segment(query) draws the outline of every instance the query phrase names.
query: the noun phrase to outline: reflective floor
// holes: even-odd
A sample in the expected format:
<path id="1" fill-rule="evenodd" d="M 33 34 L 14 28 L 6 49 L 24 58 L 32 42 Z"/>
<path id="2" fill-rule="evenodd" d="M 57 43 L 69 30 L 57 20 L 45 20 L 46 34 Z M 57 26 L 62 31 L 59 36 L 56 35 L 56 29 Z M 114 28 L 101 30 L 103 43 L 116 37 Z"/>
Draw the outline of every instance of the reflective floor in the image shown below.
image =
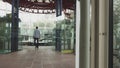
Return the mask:
<path id="1" fill-rule="evenodd" d="M 34 48 L 36 47 L 33 46 L 26 46 L 22 48 L 24 49 L 20 51 L 7 54 L 0 54 L 0 68 L 75 68 L 75 55 L 71 54 L 63 54 L 59 52 L 54 51 L 54 47 L 52 46 L 40 46 L 38 50 Z"/>

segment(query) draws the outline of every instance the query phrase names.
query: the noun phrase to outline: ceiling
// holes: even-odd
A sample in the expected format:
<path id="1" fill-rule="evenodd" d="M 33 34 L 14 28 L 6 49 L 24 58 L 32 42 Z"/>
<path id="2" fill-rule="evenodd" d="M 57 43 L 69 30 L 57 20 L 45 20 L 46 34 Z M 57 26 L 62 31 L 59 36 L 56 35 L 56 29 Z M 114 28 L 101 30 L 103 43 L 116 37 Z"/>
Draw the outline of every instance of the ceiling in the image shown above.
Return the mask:
<path id="1" fill-rule="evenodd" d="M 20 0 L 19 3 L 19 9 L 26 12 L 40 14 L 48 14 L 55 13 L 56 5 L 57 5 L 56 0 Z M 70 10 L 74 10 L 75 8 L 74 9 L 75 4 L 75 0 L 62 0 L 62 9 L 63 11 L 69 9 Z M 7 2 L 11 4 L 12 2 L 12 0 L 4 0 L 2 1 Z"/>

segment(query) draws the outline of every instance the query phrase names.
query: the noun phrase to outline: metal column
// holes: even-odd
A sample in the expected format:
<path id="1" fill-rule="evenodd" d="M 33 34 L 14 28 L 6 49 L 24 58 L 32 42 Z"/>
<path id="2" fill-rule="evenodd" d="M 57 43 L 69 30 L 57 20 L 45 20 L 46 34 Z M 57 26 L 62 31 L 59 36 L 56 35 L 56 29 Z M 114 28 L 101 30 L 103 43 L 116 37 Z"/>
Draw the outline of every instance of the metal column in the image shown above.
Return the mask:
<path id="1" fill-rule="evenodd" d="M 76 3 L 76 13 L 75 17 L 76 15 L 75 21 L 76 19 L 76 23 L 75 27 L 77 28 L 75 28 L 76 32 L 75 30 L 76 35 L 75 40 L 76 40 L 75 45 L 75 56 L 76 54 L 75 59 L 75 68 L 80 68 L 79 61 L 80 57 L 79 57 L 80 43 L 80 1 L 77 0 Z"/>
<path id="2" fill-rule="evenodd" d="M 57 51 L 61 51 L 61 35 L 60 37 L 61 30 L 60 29 L 56 29 L 56 41 L 55 50 Z"/>
<path id="3" fill-rule="evenodd" d="M 108 34 L 109 30 L 108 32 L 109 28 L 108 30 L 109 18 L 109 0 L 99 0 L 99 68 L 108 68 L 108 39 L 109 41 L 108 36 Z"/>
<path id="4" fill-rule="evenodd" d="M 80 7 L 81 12 L 80 15 L 81 13 L 80 17 L 81 15 L 80 19 L 81 17 L 80 22 L 80 68 L 90 68 L 90 0 L 80 0 Z"/>
<path id="5" fill-rule="evenodd" d="M 109 60 L 108 66 L 109 64 L 108 68 L 113 68 L 113 0 L 109 0 L 109 59 L 108 62 Z"/>
<path id="6" fill-rule="evenodd" d="M 19 4 L 19 0 L 12 0 L 12 21 L 11 34 L 11 51 L 13 52 L 18 50 L 18 29 L 19 31 L 18 26 L 19 25 L 18 21 L 19 23 L 18 18 L 18 12 Z"/>
<path id="7" fill-rule="evenodd" d="M 62 14 L 62 0 L 55 0 L 56 4 L 56 17 L 63 15 Z"/>
<path id="8" fill-rule="evenodd" d="M 90 63 L 91 67 L 92 68 L 98 68 L 99 62 L 99 0 L 91 0 L 91 55 L 90 53 L 91 57 L 91 61 L 90 59 L 91 65 Z"/>

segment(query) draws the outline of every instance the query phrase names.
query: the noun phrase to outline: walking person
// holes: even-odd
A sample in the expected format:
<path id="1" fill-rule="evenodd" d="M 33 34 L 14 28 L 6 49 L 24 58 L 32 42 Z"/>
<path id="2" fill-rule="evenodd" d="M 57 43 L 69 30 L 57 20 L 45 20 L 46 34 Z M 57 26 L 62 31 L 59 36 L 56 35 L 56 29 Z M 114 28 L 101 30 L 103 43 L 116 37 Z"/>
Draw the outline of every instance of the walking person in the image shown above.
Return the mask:
<path id="1" fill-rule="evenodd" d="M 40 36 L 40 30 L 39 32 L 38 27 L 36 27 L 36 29 L 34 31 L 33 36 L 35 48 L 38 48 L 39 47 L 39 43 L 38 45 L 39 42 Z"/>

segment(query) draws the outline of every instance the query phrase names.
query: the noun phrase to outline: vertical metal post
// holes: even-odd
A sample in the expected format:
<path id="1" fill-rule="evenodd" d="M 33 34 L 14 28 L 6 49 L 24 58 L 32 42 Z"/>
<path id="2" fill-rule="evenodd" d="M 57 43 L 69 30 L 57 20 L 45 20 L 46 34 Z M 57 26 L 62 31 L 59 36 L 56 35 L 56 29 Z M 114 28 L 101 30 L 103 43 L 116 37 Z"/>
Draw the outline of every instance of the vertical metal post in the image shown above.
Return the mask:
<path id="1" fill-rule="evenodd" d="M 13 52 L 18 50 L 18 10 L 19 6 L 18 3 L 19 5 L 19 0 L 12 0 L 12 21 L 11 34 L 11 51 Z"/>
<path id="2" fill-rule="evenodd" d="M 56 51 L 61 51 L 61 35 L 60 37 L 61 30 L 60 29 L 56 29 Z"/>
<path id="3" fill-rule="evenodd" d="M 98 68 L 99 64 L 99 0 L 94 0 L 95 2 L 95 39 L 94 37 L 95 41 L 95 68 Z"/>
<path id="4" fill-rule="evenodd" d="M 76 10 L 77 1 L 75 0 L 74 9 L 75 7 L 74 12 L 74 38 L 73 45 L 74 43 L 73 49 L 74 55 L 76 51 L 75 52 L 76 48 L 76 38 L 75 40 L 76 36 L 76 12 L 77 8 Z"/>
<path id="5" fill-rule="evenodd" d="M 109 57 L 108 62 L 109 60 L 108 68 L 113 68 L 113 0 L 109 0 Z"/>
<path id="6" fill-rule="evenodd" d="M 75 57 L 75 63 L 76 61 L 75 66 L 75 68 L 80 68 L 80 63 L 79 65 L 80 61 L 79 62 L 80 56 L 79 57 L 80 52 L 80 1 L 76 0 L 76 24 L 75 28 L 76 26 L 75 31 L 76 29 L 75 33 L 76 31 L 76 36 L 75 41 L 76 39 L 75 46 L 75 52 L 76 56 Z"/>
<path id="7" fill-rule="evenodd" d="M 80 22 L 80 68 L 90 68 L 90 0 L 80 0 L 80 9 L 81 10 L 80 13 L 81 11 L 80 15 L 81 13 L 80 17 L 81 15 L 80 19 L 81 17 Z"/>
<path id="8" fill-rule="evenodd" d="M 109 38 L 108 40 L 109 33 L 108 35 L 109 29 L 109 0 L 99 0 L 99 68 L 108 68 L 108 44 L 109 40 L 108 42 Z"/>
<path id="9" fill-rule="evenodd" d="M 56 4 L 56 15 L 57 17 L 61 15 L 62 15 L 62 0 L 55 0 Z"/>

